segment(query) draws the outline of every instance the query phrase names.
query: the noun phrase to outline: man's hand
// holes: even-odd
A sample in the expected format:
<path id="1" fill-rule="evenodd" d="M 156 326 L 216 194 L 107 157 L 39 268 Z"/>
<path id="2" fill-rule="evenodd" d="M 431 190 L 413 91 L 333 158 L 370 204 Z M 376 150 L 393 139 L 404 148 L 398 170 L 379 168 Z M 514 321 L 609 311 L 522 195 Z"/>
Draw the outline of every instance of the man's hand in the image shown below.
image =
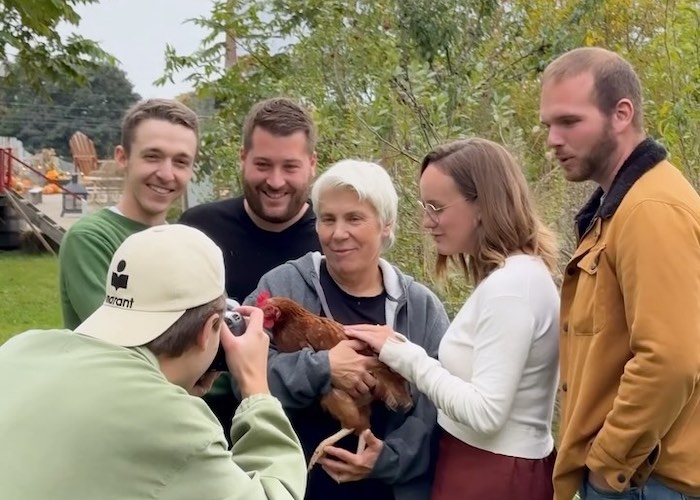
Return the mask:
<path id="1" fill-rule="evenodd" d="M 599 491 L 604 492 L 616 492 L 607 482 L 603 475 L 589 470 L 588 481 L 593 487 Z"/>
<path id="2" fill-rule="evenodd" d="M 249 321 L 245 333 L 239 336 L 234 336 L 224 322 L 221 333 L 221 343 L 226 353 L 226 359 L 229 370 L 237 381 L 243 397 L 261 393 L 270 394 L 267 379 L 267 365 L 269 342 L 269 338 L 263 329 L 263 312 L 259 308 L 248 306 L 243 306 L 235 309 Z"/>
<path id="3" fill-rule="evenodd" d="M 379 366 L 379 362 L 375 357 L 359 355 L 356 351 L 366 348 L 362 342 L 351 340 L 343 340 L 330 350 L 328 355 L 329 359 L 331 375 L 331 384 L 335 387 L 347 392 L 351 397 L 356 398 L 367 393 L 375 386 L 376 382 L 375 378 L 368 371 Z"/>
<path id="4" fill-rule="evenodd" d="M 332 455 L 335 459 L 324 457 L 320 459 L 318 463 L 322 465 L 322 467 L 336 482 L 341 483 L 362 480 L 369 474 L 374 467 L 384 445 L 383 441 L 375 437 L 368 428 L 362 434 L 366 444 L 365 449 L 359 454 L 355 454 L 341 448 L 329 446 L 323 449 L 326 455 Z"/>

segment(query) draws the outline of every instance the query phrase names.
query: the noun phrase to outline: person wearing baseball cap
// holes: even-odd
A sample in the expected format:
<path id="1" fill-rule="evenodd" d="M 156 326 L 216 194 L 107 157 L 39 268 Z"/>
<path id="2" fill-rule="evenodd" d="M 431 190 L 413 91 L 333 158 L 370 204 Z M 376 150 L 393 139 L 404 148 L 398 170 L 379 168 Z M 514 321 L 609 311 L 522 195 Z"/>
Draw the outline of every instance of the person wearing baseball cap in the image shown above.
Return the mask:
<path id="1" fill-rule="evenodd" d="M 155 226 L 128 237 L 114 254 L 106 278 L 106 292 L 103 304 L 74 330 L 29 330 L 0 345 L 0 486 L 2 498 L 67 500 L 79 498 L 122 499 L 130 498 L 187 499 L 302 499 L 306 485 L 306 466 L 301 446 L 278 400 L 270 396 L 267 381 L 268 338 L 262 327 L 262 311 L 251 306 L 237 309 L 249 322 L 245 333 L 236 338 L 225 324 L 224 260 L 220 249 L 199 230 L 179 224 Z M 219 422 L 200 397 L 210 388 L 218 373 L 208 370 L 221 344 L 230 371 L 239 384 L 244 399 L 233 418 L 231 433 L 232 447 L 229 451 Z"/>

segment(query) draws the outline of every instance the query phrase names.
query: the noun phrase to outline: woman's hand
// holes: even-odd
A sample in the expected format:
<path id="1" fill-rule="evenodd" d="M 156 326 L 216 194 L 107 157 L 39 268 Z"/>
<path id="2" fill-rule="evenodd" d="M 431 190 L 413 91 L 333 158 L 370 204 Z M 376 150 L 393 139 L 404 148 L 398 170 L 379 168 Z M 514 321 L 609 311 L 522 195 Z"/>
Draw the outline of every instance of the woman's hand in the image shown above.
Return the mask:
<path id="1" fill-rule="evenodd" d="M 357 324 L 359 325 L 348 325 L 344 327 L 345 333 L 348 337 L 362 341 L 376 352 L 379 353 L 387 340 L 391 337 L 395 336 L 395 332 L 387 325 L 382 326 L 378 325 Z"/>
<path id="2" fill-rule="evenodd" d="M 366 444 L 365 449 L 358 454 L 352 453 L 344 449 L 331 446 L 324 448 L 324 453 L 335 458 L 324 457 L 320 459 L 318 463 L 321 464 L 323 469 L 338 483 L 345 483 L 365 479 L 374 467 L 384 445 L 384 442 L 373 435 L 371 431 L 367 428 L 362 434 Z"/>

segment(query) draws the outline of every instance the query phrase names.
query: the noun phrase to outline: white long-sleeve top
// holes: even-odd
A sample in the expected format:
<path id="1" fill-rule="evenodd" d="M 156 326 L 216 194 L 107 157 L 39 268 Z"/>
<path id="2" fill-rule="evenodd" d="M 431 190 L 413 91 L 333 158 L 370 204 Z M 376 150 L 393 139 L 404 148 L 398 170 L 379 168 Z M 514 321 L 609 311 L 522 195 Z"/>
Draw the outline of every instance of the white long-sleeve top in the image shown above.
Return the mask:
<path id="1" fill-rule="evenodd" d="M 452 322 L 441 341 L 438 360 L 429 357 L 421 347 L 409 342 L 399 334 L 387 340 L 380 353 L 380 360 L 412 382 L 431 399 L 438 409 L 438 424 L 458 439 L 475 447 L 499 454 L 537 460 L 550 454 L 554 445 L 551 433 L 551 422 L 558 379 L 558 345 L 559 295 L 551 276 L 541 259 L 526 254 L 508 257 L 503 266 L 494 271 L 477 286 Z"/>

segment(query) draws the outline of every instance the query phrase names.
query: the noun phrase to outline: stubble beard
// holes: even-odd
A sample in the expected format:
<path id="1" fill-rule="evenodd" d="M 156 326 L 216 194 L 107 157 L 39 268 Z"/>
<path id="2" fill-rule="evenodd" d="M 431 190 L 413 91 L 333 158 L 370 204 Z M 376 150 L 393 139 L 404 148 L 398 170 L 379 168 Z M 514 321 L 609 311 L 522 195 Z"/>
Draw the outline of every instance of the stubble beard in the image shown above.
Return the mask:
<path id="1" fill-rule="evenodd" d="M 249 184 L 244 182 L 243 190 L 245 199 L 252 212 L 263 221 L 274 224 L 279 224 L 288 222 L 296 216 L 307 201 L 310 191 L 310 187 L 300 191 L 296 191 L 292 193 L 286 209 L 281 215 L 273 215 L 266 212 L 264 204 L 261 199 L 264 194 L 255 187 Z"/>
<path id="2" fill-rule="evenodd" d="M 612 132 L 612 125 L 608 120 L 599 138 L 587 155 L 581 158 L 579 169 L 575 171 L 567 172 L 566 178 L 572 182 L 582 182 L 592 180 L 598 182 L 609 169 L 611 165 L 615 160 L 614 154 L 618 147 L 618 143 Z"/>

